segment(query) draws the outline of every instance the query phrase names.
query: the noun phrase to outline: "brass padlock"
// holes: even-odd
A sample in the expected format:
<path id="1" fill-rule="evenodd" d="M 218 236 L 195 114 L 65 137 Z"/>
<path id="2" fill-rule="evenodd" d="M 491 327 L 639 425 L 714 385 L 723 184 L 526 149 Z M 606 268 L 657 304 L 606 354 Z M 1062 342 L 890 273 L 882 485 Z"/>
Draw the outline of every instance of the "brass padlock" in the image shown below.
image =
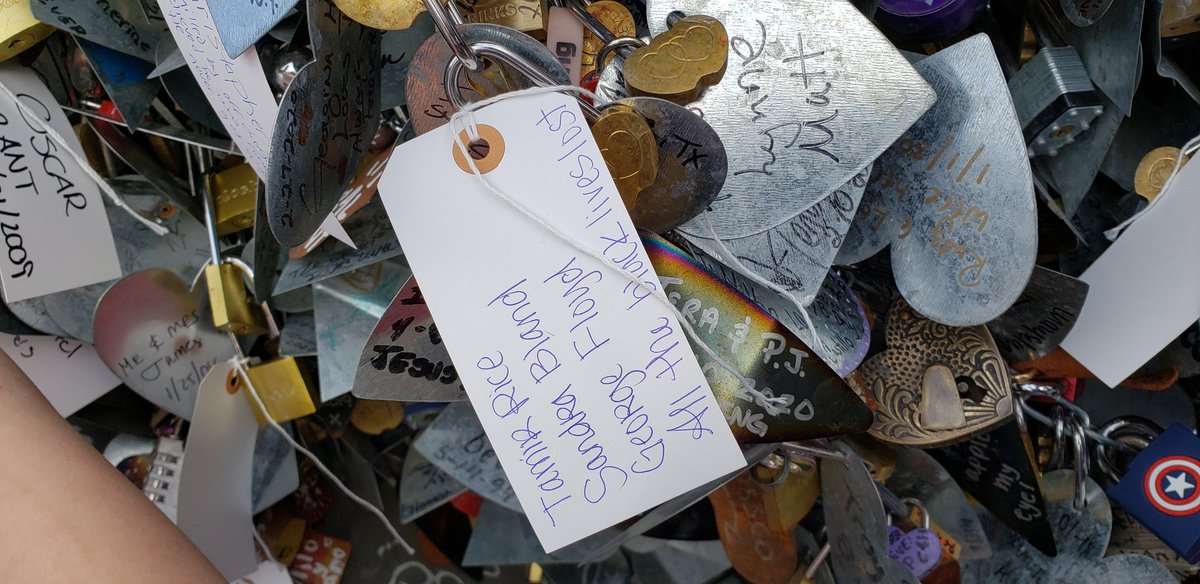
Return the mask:
<path id="1" fill-rule="evenodd" d="M 277 422 L 285 422 L 313 414 L 316 410 L 307 369 L 293 357 L 288 356 L 264 362 L 249 365 L 246 369 L 246 374 L 271 418 Z M 246 392 L 250 405 L 260 425 L 266 425 L 268 421 L 254 399 Z"/>
<path id="2" fill-rule="evenodd" d="M 527 34 L 541 41 L 546 39 L 548 20 L 548 0 L 455 0 L 467 23 L 488 23 L 502 25 Z"/>
<path id="3" fill-rule="evenodd" d="M 38 21 L 32 13 L 30 0 L 17 0 L 4 3 L 0 10 L 0 61 L 5 61 L 33 46 L 53 33 L 56 29 L 49 25 Z"/>
<path id="4" fill-rule="evenodd" d="M 251 228 L 255 218 L 258 178 L 253 169 L 248 163 L 242 163 L 225 170 L 205 175 L 205 187 L 213 198 L 215 217 L 215 229 L 218 236 L 222 236 Z"/>
<path id="5" fill-rule="evenodd" d="M 790 455 L 785 451 L 776 451 L 750 470 L 750 477 L 768 489 L 763 498 L 767 526 L 773 531 L 784 532 L 791 532 L 813 507 L 820 493 L 820 485 L 815 461 L 794 455 Z"/>
<path id="6" fill-rule="evenodd" d="M 253 300 L 242 273 L 241 267 L 233 262 L 225 261 L 206 265 L 204 271 L 214 326 L 220 330 L 237 335 L 258 335 L 268 332 L 263 308 Z"/>

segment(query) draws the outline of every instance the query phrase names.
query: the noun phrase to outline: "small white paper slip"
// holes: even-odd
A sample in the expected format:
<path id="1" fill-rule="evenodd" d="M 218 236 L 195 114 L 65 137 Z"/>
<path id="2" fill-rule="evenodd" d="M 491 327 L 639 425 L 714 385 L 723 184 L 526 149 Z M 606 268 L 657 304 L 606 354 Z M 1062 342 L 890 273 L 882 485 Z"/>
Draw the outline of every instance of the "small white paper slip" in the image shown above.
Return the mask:
<path id="1" fill-rule="evenodd" d="M 278 562 L 272 561 L 264 561 L 259 563 L 257 569 L 252 573 L 233 581 L 231 584 L 292 584 L 293 581 L 288 572 L 287 568 Z"/>
<path id="2" fill-rule="evenodd" d="M 489 156 L 480 162 L 490 183 L 561 231 L 611 261 L 602 263 L 563 241 L 488 191 L 467 167 L 455 164 L 449 124 L 398 147 L 382 178 L 380 192 L 412 268 L 471 401 L 499 459 L 545 550 L 554 551 L 746 464 L 672 311 L 651 294 L 658 281 L 575 99 L 557 93 L 507 99 L 475 113 L 480 133 L 490 144 Z M 631 283 L 618 270 L 634 275 L 640 284 Z"/>
<path id="3" fill-rule="evenodd" d="M 30 379 L 61 416 L 68 417 L 120 384 L 119 380 L 100 359 L 92 345 L 61 337 L 14 335 L 0 332 L 0 347 Z"/>
<path id="4" fill-rule="evenodd" d="M 1077 322 L 1060 346 L 1109 386 L 1115 387 L 1147 362 L 1200 318 L 1200 269 L 1196 269 L 1195 250 L 1200 249 L 1200 231 L 1194 227 L 1200 213 L 1200 164 L 1193 161 L 1185 165 L 1153 207 L 1133 223 L 1079 278 L 1091 287 Z"/>
<path id="5" fill-rule="evenodd" d="M 567 70 L 572 84 L 578 84 L 581 76 L 581 64 L 582 60 L 584 31 L 581 21 L 572 13 L 571 9 L 560 6 L 550 6 L 549 11 L 549 22 L 546 42 L 546 46 L 553 52 L 558 60 Z"/>
<path id="6" fill-rule="evenodd" d="M 242 388 L 232 394 L 227 389 L 234 367 L 232 363 L 224 361 L 213 366 L 199 386 L 179 479 L 177 525 L 228 581 L 253 572 L 258 564 L 254 548 L 251 493 L 253 456 L 258 425 Z"/>
<path id="7" fill-rule="evenodd" d="M 0 84 L 12 92 L 31 113 L 27 114 L 6 95 L 0 96 L 0 148 L 4 161 L 0 182 L 0 234 L 4 237 L 0 250 L 0 284 L 7 302 L 14 302 L 118 278 L 121 271 L 107 214 L 98 186 L 83 172 L 72 152 L 63 151 L 47 134 L 45 127 L 49 126 L 67 141 L 74 153 L 83 153 L 82 147 L 54 98 L 41 81 L 31 70 L 12 63 L 0 64 Z"/>
<path id="8" fill-rule="evenodd" d="M 267 81 L 256 50 L 253 45 L 235 59 L 229 59 L 205 0 L 157 0 L 164 18 L 181 52 L 209 102 L 228 132 L 259 177 L 266 177 L 268 154 L 278 107 Z"/>

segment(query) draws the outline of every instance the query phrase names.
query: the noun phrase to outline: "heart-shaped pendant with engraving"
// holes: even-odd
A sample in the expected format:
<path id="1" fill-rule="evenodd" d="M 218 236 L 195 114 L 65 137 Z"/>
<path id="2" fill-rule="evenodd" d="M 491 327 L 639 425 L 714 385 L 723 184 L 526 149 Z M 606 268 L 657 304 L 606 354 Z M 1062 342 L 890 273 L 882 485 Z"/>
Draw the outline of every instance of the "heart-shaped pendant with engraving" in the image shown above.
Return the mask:
<path id="1" fill-rule="evenodd" d="M 889 311 L 885 332 L 887 350 L 867 360 L 859 370 L 865 385 L 873 392 L 878 403 L 875 422 L 869 431 L 872 436 L 886 442 L 907 446 L 939 446 L 965 439 L 1003 423 L 1013 416 L 1014 404 L 1007 369 L 989 332 L 984 326 L 960 327 L 946 326 L 923 317 L 902 300 L 897 300 Z"/>
<path id="2" fill-rule="evenodd" d="M 160 269 L 148 269 L 131 274 L 117 282 L 104 294 L 96 308 L 94 327 L 95 346 L 103 362 L 131 389 L 154 404 L 182 418 L 189 419 L 195 404 L 197 388 L 207 372 L 217 363 L 235 356 L 234 346 L 226 335 L 213 327 L 203 299 L 203 288 L 192 290 L 175 273 Z"/>

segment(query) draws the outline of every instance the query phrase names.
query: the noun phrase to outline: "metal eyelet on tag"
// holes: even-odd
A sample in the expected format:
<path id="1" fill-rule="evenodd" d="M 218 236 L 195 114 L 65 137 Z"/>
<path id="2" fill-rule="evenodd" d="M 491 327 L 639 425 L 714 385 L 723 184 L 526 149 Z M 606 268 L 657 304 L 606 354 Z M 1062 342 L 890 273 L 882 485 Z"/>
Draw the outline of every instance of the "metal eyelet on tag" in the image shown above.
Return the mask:
<path id="1" fill-rule="evenodd" d="M 478 133 L 478 139 L 472 143 L 467 130 L 460 131 L 458 141 L 450 147 L 456 165 L 464 172 L 471 174 L 475 172 L 467 162 L 463 153 L 464 148 L 474 161 L 475 166 L 480 174 L 485 174 L 494 170 L 500 165 L 505 153 L 505 143 L 503 137 L 495 127 L 485 124 L 479 124 L 475 128 Z"/>

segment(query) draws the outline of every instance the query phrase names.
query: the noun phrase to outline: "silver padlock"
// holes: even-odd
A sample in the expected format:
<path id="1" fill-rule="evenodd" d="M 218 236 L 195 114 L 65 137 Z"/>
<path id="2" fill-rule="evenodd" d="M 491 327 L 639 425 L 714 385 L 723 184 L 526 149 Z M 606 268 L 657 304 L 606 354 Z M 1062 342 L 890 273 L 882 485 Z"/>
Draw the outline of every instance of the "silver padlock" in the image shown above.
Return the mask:
<path id="1" fill-rule="evenodd" d="M 1045 155 L 1055 156 L 1061 148 L 1074 142 L 1076 137 L 1089 129 L 1092 122 L 1103 113 L 1100 97 L 1090 79 L 1082 61 L 1073 47 L 1045 47 L 1026 64 L 1009 80 L 1008 85 L 1019 121 L 1024 133 L 1030 157 Z"/>

